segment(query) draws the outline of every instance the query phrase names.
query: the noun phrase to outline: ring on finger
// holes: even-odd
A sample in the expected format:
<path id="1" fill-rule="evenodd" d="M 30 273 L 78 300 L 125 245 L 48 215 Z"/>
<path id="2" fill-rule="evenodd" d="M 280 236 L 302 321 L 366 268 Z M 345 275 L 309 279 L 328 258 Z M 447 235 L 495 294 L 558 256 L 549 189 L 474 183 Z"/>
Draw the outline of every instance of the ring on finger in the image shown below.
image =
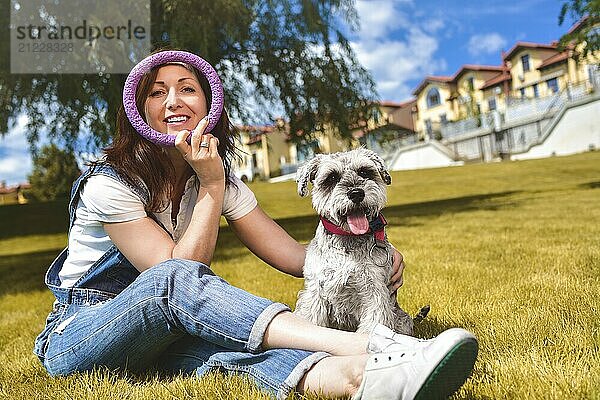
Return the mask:
<path id="1" fill-rule="evenodd" d="M 204 142 L 201 142 L 199 146 L 202 148 L 209 148 L 209 142 L 202 141 Z"/>

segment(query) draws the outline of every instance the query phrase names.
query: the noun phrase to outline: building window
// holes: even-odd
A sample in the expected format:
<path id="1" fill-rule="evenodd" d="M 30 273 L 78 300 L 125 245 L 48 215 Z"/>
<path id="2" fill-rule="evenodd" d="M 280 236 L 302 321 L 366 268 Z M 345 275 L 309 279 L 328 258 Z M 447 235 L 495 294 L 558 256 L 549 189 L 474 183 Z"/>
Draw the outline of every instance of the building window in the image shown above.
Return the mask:
<path id="1" fill-rule="evenodd" d="M 425 122 L 425 126 L 427 135 L 430 137 L 432 136 L 433 131 L 432 127 L 432 123 L 430 119 L 427 119 L 423 122 Z"/>
<path id="2" fill-rule="evenodd" d="M 530 70 L 530 59 L 528 54 L 527 54 L 523 56 L 522 55 L 521 60 L 523 68 L 523 72 L 526 72 Z"/>
<path id="3" fill-rule="evenodd" d="M 553 78 L 546 81 L 548 88 L 552 93 L 557 93 L 559 89 L 558 85 L 558 81 L 557 78 Z"/>
<path id="4" fill-rule="evenodd" d="M 434 87 L 429 90 L 427 94 L 427 104 L 428 108 L 431 108 L 440 105 L 441 101 L 440 95 L 438 89 Z"/>
<path id="5" fill-rule="evenodd" d="M 473 77 L 469 77 L 467 80 L 467 84 L 468 90 L 473 91 L 474 89 L 474 79 Z"/>
<path id="6" fill-rule="evenodd" d="M 496 98 L 494 97 L 488 99 L 488 107 L 490 111 L 493 111 L 497 109 Z"/>
<path id="7" fill-rule="evenodd" d="M 534 84 L 532 85 L 533 89 L 534 97 L 537 98 L 539 97 L 539 93 L 538 84 Z"/>
<path id="8" fill-rule="evenodd" d="M 521 98 L 525 98 L 525 88 L 521 88 L 520 90 L 520 94 Z"/>

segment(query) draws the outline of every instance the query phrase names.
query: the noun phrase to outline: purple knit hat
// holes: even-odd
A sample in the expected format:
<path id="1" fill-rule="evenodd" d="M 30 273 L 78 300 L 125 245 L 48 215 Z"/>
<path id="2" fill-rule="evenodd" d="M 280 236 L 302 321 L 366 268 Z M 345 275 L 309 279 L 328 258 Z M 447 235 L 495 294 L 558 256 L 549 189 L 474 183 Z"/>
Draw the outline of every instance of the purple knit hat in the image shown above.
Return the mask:
<path id="1" fill-rule="evenodd" d="M 206 78 L 210 86 L 212 99 L 208 116 L 209 120 L 205 132 L 209 132 L 215 127 L 222 113 L 224 96 L 222 84 L 215 70 L 208 62 L 196 55 L 185 51 L 163 51 L 147 57 L 138 63 L 131 71 L 126 80 L 123 91 L 123 101 L 125 113 L 135 130 L 141 135 L 155 144 L 166 147 L 174 146 L 175 139 L 175 135 L 158 132 L 150 127 L 142 118 L 139 113 L 136 105 L 135 96 L 139 82 L 142 76 L 156 66 L 173 62 L 182 62 L 196 67 Z"/>

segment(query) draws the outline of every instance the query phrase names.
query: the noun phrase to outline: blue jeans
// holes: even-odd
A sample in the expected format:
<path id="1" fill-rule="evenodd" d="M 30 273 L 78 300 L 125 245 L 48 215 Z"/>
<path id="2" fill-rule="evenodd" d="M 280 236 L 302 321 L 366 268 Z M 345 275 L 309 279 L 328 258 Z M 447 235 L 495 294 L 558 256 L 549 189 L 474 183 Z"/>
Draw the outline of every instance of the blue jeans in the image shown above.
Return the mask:
<path id="1" fill-rule="evenodd" d="M 85 300 L 68 303 L 57 302 L 47 321 L 46 330 L 37 338 L 36 351 L 49 373 L 53 375 L 61 375 L 90 370 L 97 366 L 143 371 L 156 364 L 169 371 L 202 374 L 211 370 L 248 375 L 260 386 L 279 398 L 285 398 L 297 385 L 306 372 L 317 362 L 329 354 L 321 352 L 316 353 L 294 349 L 273 349 L 264 351 L 261 346 L 266 328 L 276 315 L 290 309 L 285 305 L 260 298 L 230 285 L 201 263 L 184 260 L 168 260 L 143 272 L 121 292 L 113 298 L 87 305 Z"/>

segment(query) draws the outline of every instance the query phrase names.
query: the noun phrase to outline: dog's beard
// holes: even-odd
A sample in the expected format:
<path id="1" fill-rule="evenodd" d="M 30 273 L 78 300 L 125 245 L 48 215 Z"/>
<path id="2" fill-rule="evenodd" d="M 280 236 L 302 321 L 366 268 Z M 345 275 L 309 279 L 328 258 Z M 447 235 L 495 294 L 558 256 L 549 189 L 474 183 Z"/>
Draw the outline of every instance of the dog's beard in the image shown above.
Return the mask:
<path id="1" fill-rule="evenodd" d="M 334 207 L 321 207 L 320 212 L 318 207 L 315 207 L 321 216 L 339 227 L 356 235 L 362 235 L 368 232 L 370 227 L 369 222 L 379 214 L 380 208 L 372 204 L 361 203 L 360 205 L 349 202 L 342 201 L 343 204 L 333 202 L 331 198 L 323 199 L 320 198 L 315 200 L 312 205 L 322 205 L 319 200 L 327 200 L 326 204 Z"/>
<path id="2" fill-rule="evenodd" d="M 342 228 L 343 230 L 348 231 L 355 235 L 362 235 L 368 232 L 370 228 L 370 221 L 375 218 L 376 218 L 379 213 L 379 208 L 367 209 L 360 207 L 349 207 L 349 208 L 335 212 L 325 213 L 320 215 L 329 221 Z"/>
<path id="3" fill-rule="evenodd" d="M 341 184 L 332 189 L 318 185 L 313 186 L 313 194 L 312 201 L 314 209 L 324 218 L 345 230 L 350 232 L 355 235 L 363 235 L 369 231 L 369 222 L 373 219 L 377 217 L 386 200 L 385 187 L 373 182 L 368 182 L 361 186 L 358 186 L 353 183 L 344 185 L 343 180 Z M 365 191 L 365 199 L 359 203 L 352 202 L 347 196 L 348 190 L 359 187 Z"/>

